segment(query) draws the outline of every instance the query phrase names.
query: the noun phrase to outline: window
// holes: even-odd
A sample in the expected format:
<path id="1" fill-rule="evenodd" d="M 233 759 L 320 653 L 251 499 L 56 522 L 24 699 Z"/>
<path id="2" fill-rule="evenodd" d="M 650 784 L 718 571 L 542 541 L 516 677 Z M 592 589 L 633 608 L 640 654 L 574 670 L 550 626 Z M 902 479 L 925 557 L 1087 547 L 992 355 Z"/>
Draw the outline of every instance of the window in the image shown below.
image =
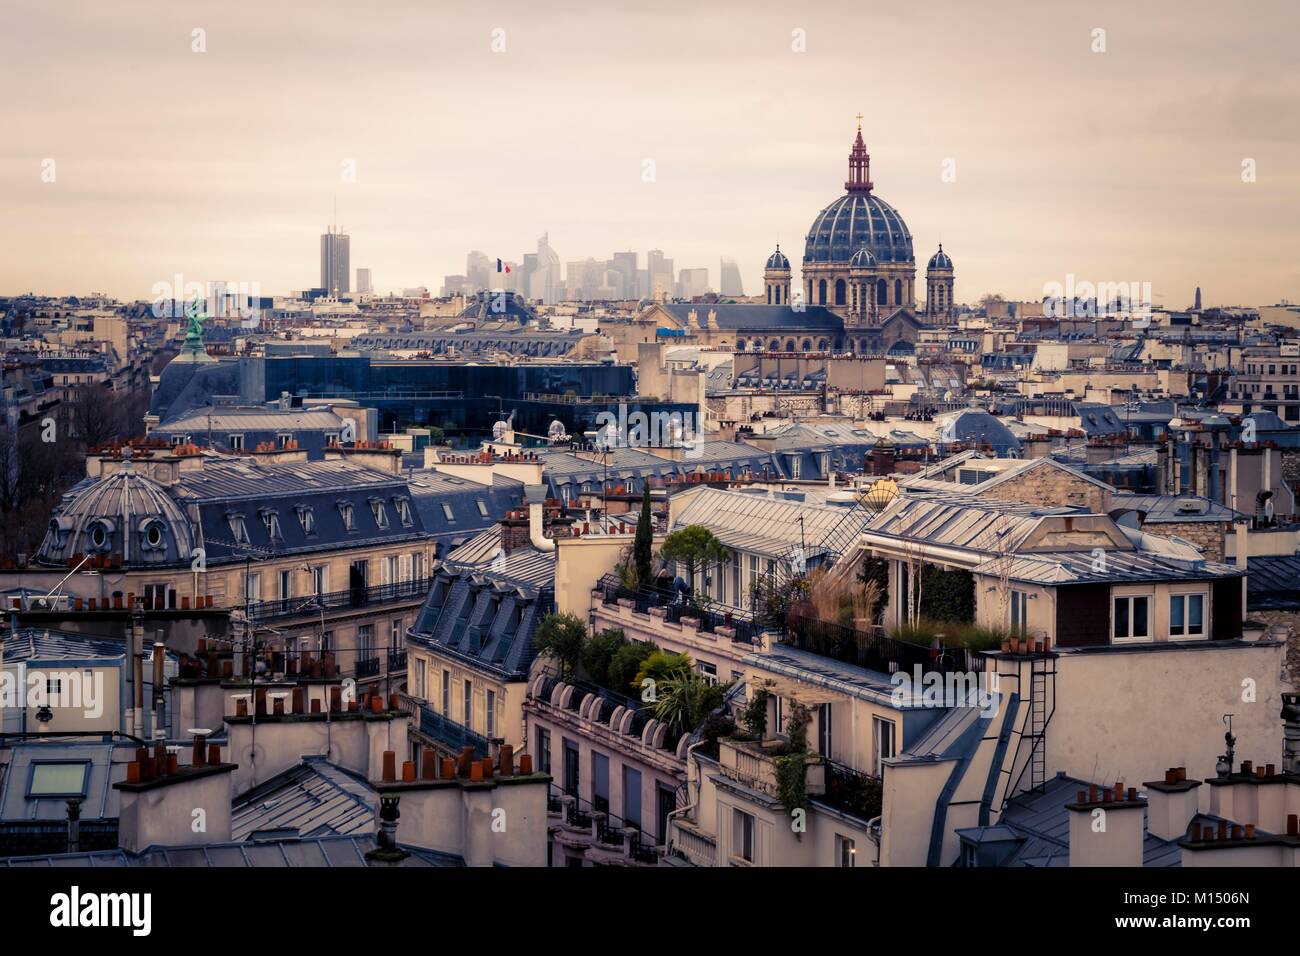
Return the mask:
<path id="1" fill-rule="evenodd" d="M 1205 594 L 1183 594 L 1170 596 L 1170 620 L 1169 631 L 1170 637 L 1178 637 L 1191 639 L 1205 637 L 1204 618 Z"/>
<path id="2" fill-rule="evenodd" d="M 489 511 L 485 502 L 481 499 L 477 499 L 476 504 L 480 515 L 485 518 L 489 517 Z"/>
<path id="3" fill-rule="evenodd" d="M 641 775 L 639 771 L 624 764 L 623 771 L 623 821 L 626 826 L 641 828 Z"/>
<path id="4" fill-rule="evenodd" d="M 352 503 L 348 502 L 339 502 L 338 507 L 343 523 L 345 530 L 349 532 L 355 531 L 354 512 Z"/>
<path id="5" fill-rule="evenodd" d="M 269 509 L 261 509 L 259 514 L 269 539 L 273 541 L 281 539 L 281 533 L 278 518 L 278 513 Z"/>
<path id="6" fill-rule="evenodd" d="M 153 608 L 164 608 L 167 602 L 168 588 L 167 584 L 149 584 L 144 587 L 143 592 L 146 603 L 146 607 Z"/>
<path id="7" fill-rule="evenodd" d="M 328 588 L 329 582 L 327 565 L 318 565 L 311 568 L 313 591 L 314 594 L 319 596 L 328 592 Z"/>
<path id="8" fill-rule="evenodd" d="M 411 555 L 411 572 L 413 580 L 422 580 L 424 575 L 423 559 L 424 555 L 420 552 L 416 552 Z"/>
<path id="9" fill-rule="evenodd" d="M 828 702 L 819 705 L 817 718 L 818 734 L 818 752 L 828 758 L 832 756 L 832 704 Z"/>
<path id="10" fill-rule="evenodd" d="M 427 700 L 426 675 L 426 663 L 424 659 L 416 658 L 415 663 L 415 692 L 417 697 L 423 700 Z"/>
<path id="11" fill-rule="evenodd" d="M 46 761 L 34 762 L 31 766 L 26 796 L 38 798 L 59 798 L 85 797 L 90 769 L 90 761 L 76 760 L 67 761 Z"/>
<path id="12" fill-rule="evenodd" d="M 281 598 L 287 600 L 293 596 L 292 580 L 293 574 L 293 570 L 281 570 L 279 574 L 279 594 Z"/>
<path id="13" fill-rule="evenodd" d="M 373 625 L 369 624 L 358 625 L 357 633 L 358 655 L 359 659 L 366 660 L 372 659 L 374 655 Z"/>
<path id="14" fill-rule="evenodd" d="M 856 852 L 855 841 L 851 838 L 836 834 L 836 841 L 838 866 L 842 868 L 851 868 L 855 867 L 855 856 Z"/>
<path id="15" fill-rule="evenodd" d="M 321 652 L 327 652 L 332 651 L 333 647 L 333 631 L 325 631 L 322 633 L 321 644 Z"/>
<path id="16" fill-rule="evenodd" d="M 872 773 L 877 777 L 883 777 L 884 761 L 895 755 L 896 739 L 894 722 L 877 716 L 872 719 Z"/>
<path id="17" fill-rule="evenodd" d="M 1146 595 L 1127 595 L 1114 597 L 1113 632 L 1113 640 L 1117 642 L 1150 640 L 1150 597 Z"/>
<path id="18" fill-rule="evenodd" d="M 400 522 L 403 527 L 411 527 L 413 523 L 413 518 L 410 505 L 410 500 L 405 497 L 396 497 L 395 504 Z"/>
<path id="19" fill-rule="evenodd" d="M 733 808 L 733 855 L 748 863 L 755 863 L 754 846 L 754 817 L 738 809 Z"/>
<path id="20" fill-rule="evenodd" d="M 442 670 L 442 711 L 443 715 L 449 717 L 451 706 L 450 672 L 446 670 Z"/>
<path id="21" fill-rule="evenodd" d="M 279 433 L 277 436 L 277 444 L 280 449 L 284 449 L 289 446 L 293 439 L 291 433 Z"/>
<path id="22" fill-rule="evenodd" d="M 298 506 L 296 510 L 299 522 L 302 529 L 305 534 L 310 535 L 315 534 L 315 526 L 314 513 L 311 507 L 307 506 Z"/>
<path id="23" fill-rule="evenodd" d="M 379 529 L 386 529 L 388 526 L 388 518 L 386 509 L 382 500 L 378 499 L 370 499 L 371 508 L 376 524 Z"/>
<path id="24" fill-rule="evenodd" d="M 472 704 L 473 700 L 472 691 L 472 682 L 464 679 L 463 684 L 462 715 L 462 723 L 465 728 L 472 729 Z"/>
<path id="25" fill-rule="evenodd" d="M 567 739 L 563 739 L 563 754 L 564 758 L 563 775 L 563 792 L 568 795 L 577 796 L 579 792 L 580 781 L 579 776 L 579 748 L 577 744 Z"/>
<path id="26" fill-rule="evenodd" d="M 488 689 L 486 693 L 485 718 L 485 734 L 490 740 L 496 736 L 495 716 L 496 698 L 495 691 Z"/>
<path id="27" fill-rule="evenodd" d="M 260 573 L 247 573 L 245 577 L 245 598 L 248 603 L 255 603 L 261 600 Z"/>
<path id="28" fill-rule="evenodd" d="M 1012 589 L 1010 593 L 1010 625 L 1012 633 L 1022 636 L 1027 633 L 1027 600 L 1028 596 L 1026 592 Z"/>
<path id="29" fill-rule="evenodd" d="M 397 555 L 388 555 L 385 560 L 385 583 L 390 584 L 395 584 L 399 582 L 399 559 Z"/>
<path id="30" fill-rule="evenodd" d="M 976 849 L 974 844 L 963 841 L 961 849 L 961 866 L 969 868 L 973 868 L 978 866 L 976 853 Z"/>
<path id="31" fill-rule="evenodd" d="M 230 434 L 228 437 L 228 446 L 231 450 L 238 451 L 242 450 L 244 446 L 244 436 L 241 434 Z"/>
<path id="32" fill-rule="evenodd" d="M 449 503 L 443 502 L 441 506 L 445 519 L 450 522 L 455 522 L 455 515 Z"/>
<path id="33" fill-rule="evenodd" d="M 234 542 L 241 545 L 250 543 L 250 538 L 248 534 L 243 515 L 236 513 L 227 513 L 227 520 Z"/>
<path id="34" fill-rule="evenodd" d="M 716 685 L 718 682 L 716 665 L 712 663 L 704 661 L 697 661 L 696 666 L 699 673 L 709 685 Z"/>
<path id="35" fill-rule="evenodd" d="M 610 807 L 609 796 L 609 760 L 607 756 L 593 750 L 591 754 L 591 801 L 593 809 L 597 811 L 608 811 Z"/>
<path id="36" fill-rule="evenodd" d="M 550 745 L 550 735 L 547 729 L 538 727 L 536 735 L 536 763 L 538 772 L 549 774 L 551 770 Z"/>
<path id="37" fill-rule="evenodd" d="M 394 653 L 399 650 L 403 642 L 403 618 L 393 618 L 390 623 L 390 653 Z"/>

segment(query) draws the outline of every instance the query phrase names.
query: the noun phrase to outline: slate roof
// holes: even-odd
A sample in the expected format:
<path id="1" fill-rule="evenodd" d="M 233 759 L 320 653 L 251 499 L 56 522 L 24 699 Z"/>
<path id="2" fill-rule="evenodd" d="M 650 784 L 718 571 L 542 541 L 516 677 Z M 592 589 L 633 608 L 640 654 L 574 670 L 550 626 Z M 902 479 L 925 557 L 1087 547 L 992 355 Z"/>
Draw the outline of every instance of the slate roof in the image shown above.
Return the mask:
<path id="1" fill-rule="evenodd" d="M 371 834 L 357 836 L 347 835 L 259 842 L 233 842 L 194 847 L 152 848 L 138 855 L 132 855 L 120 849 L 85 853 L 0 858 L 0 866 L 16 868 L 27 867 L 273 867 L 341 867 L 388 866 L 392 864 L 367 862 L 365 854 L 377 846 L 376 836 Z M 414 847 L 403 846 L 411 854 L 397 865 L 408 867 L 458 867 L 464 865 L 462 858 Z"/>
<path id="2" fill-rule="evenodd" d="M 1072 552 L 1047 552 L 1013 556 L 1007 563 L 1002 558 L 994 557 L 973 569 L 976 574 L 998 575 L 1004 571 L 1012 580 L 1043 584 L 1114 583 L 1213 578 L 1240 576 L 1243 572 L 1234 566 L 1209 562 L 1186 562 L 1157 557 L 1141 551 L 1104 550 L 1104 565 L 1091 550 Z"/>
<path id="3" fill-rule="evenodd" d="M 310 838 L 325 836 L 371 834 L 375 829 L 377 794 L 367 782 L 319 756 L 307 756 L 301 764 L 274 777 L 237 798 L 232 802 L 232 836 L 235 841 L 245 841 L 254 833 L 276 831 L 296 831 L 294 835 Z"/>
<path id="4" fill-rule="evenodd" d="M 1119 509 L 1131 509 L 1145 512 L 1144 524 L 1159 523 L 1207 522 L 1230 522 L 1236 518 L 1245 516 L 1231 508 L 1204 497 L 1189 495 L 1143 495 L 1115 494 L 1112 499 L 1112 511 Z M 1187 511 L 1180 506 L 1185 502 L 1195 503 L 1200 511 Z"/>
<path id="5" fill-rule="evenodd" d="M 1300 610 L 1300 555 L 1274 556 L 1250 557 L 1248 564 L 1247 587 L 1247 605 L 1249 610 Z"/>
<path id="6" fill-rule="evenodd" d="M 1087 791 L 1091 784 L 1062 774 L 1046 781 L 1043 792 L 1024 792 L 1010 800 L 1004 810 L 998 827 L 965 829 L 957 831 L 961 836 L 978 842 L 979 831 L 998 830 L 1024 841 L 1004 865 L 1039 867 L 1068 865 L 1069 819 L 1066 804 L 1073 802 L 1079 790 Z M 1148 867 L 1181 866 L 1181 851 L 1176 842 L 1164 840 L 1146 833 L 1143 847 L 1143 866 Z"/>
<path id="7" fill-rule="evenodd" d="M 210 419 L 205 408 L 191 409 L 165 424 L 158 426 L 150 433 L 158 435 L 206 433 L 210 429 L 214 432 L 267 431 L 340 431 L 345 420 L 330 409 L 278 409 L 261 406 L 213 406 Z"/>
<path id="8" fill-rule="evenodd" d="M 669 304 L 659 306 L 671 314 L 680 325 L 687 328 L 697 328 L 701 322 L 707 325 L 709 312 L 713 310 L 718 328 L 739 331 L 764 331 L 778 336 L 805 331 L 840 332 L 843 328 L 843 322 L 834 312 L 824 306 L 807 306 L 801 311 L 785 305 L 742 304 L 734 303 L 704 304 Z M 697 321 L 687 321 L 692 310 L 696 313 Z"/>
<path id="9" fill-rule="evenodd" d="M 845 508 L 807 500 L 793 500 L 768 494 L 759 494 L 715 488 L 706 488 L 698 492 L 675 519 L 673 527 L 679 529 L 692 525 L 705 525 L 725 546 L 774 558 L 786 556 L 802 544 L 810 554 L 817 550 L 848 512 Z"/>

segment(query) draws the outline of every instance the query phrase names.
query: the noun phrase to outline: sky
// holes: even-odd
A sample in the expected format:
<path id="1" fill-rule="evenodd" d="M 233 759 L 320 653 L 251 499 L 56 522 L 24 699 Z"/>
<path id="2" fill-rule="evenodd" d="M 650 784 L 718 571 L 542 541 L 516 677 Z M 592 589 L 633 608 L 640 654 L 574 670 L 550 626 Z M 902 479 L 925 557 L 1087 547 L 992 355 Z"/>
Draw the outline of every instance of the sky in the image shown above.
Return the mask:
<path id="1" fill-rule="evenodd" d="M 371 268 L 377 292 L 424 285 L 436 293 L 445 275 L 463 272 L 469 249 L 516 261 L 546 232 L 562 262 L 660 248 L 680 267 L 706 267 L 716 287 L 720 256 L 736 259 L 749 294 L 760 293 L 762 264 L 778 241 L 796 265 L 815 214 L 841 195 L 859 112 L 877 194 L 900 212 L 913 234 L 919 274 L 940 241 L 955 263 L 958 301 L 974 302 L 987 293 L 1037 301 L 1053 282 L 1149 282 L 1155 304 L 1183 309 L 1201 285 L 1206 306 L 1300 301 L 1300 55 L 1300 3 L 1262 2 L 889 2 L 533 2 L 170 0 L 164 2 L 5 0 L 0 15 L 0 293 L 87 294 L 152 300 L 158 282 L 225 280 L 277 295 L 319 284 L 319 236 L 334 215 L 351 238 L 351 266 Z"/>

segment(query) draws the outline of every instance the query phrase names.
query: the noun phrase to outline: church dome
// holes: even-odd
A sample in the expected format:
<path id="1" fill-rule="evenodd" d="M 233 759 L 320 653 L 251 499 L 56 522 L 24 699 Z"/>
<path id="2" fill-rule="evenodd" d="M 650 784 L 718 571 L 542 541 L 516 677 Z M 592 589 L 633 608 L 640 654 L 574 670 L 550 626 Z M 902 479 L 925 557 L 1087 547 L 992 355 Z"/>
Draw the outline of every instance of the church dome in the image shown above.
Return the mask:
<path id="1" fill-rule="evenodd" d="M 48 529 L 37 556 L 39 562 L 51 565 L 65 565 L 76 555 L 114 559 L 124 566 L 167 565 L 190 562 L 195 544 L 193 529 L 183 509 L 158 482 L 125 465 L 121 470 L 97 479 L 84 481 L 69 493 L 51 518 Z"/>
<path id="2" fill-rule="evenodd" d="M 846 194 L 825 207 L 817 216 L 807 234 L 804 264 L 845 263 L 862 247 L 866 247 L 878 263 L 914 263 L 912 236 L 901 216 L 891 205 L 872 193 L 873 185 L 870 179 L 870 160 L 859 128 L 849 159 L 849 178 L 845 183 Z"/>
<path id="3" fill-rule="evenodd" d="M 766 263 L 765 270 L 790 270 L 790 265 L 789 260 L 780 250 L 778 245 L 775 252 L 769 258 Z"/>
<path id="4" fill-rule="evenodd" d="M 953 263 L 949 256 L 945 253 L 940 245 L 938 250 L 931 258 L 926 269 L 953 269 Z"/>
<path id="5" fill-rule="evenodd" d="M 858 251 L 864 246 L 879 263 L 906 263 L 914 260 L 911 234 L 898 212 L 885 201 L 869 193 L 855 192 L 841 197 L 820 212 L 809 230 L 804 257 L 804 263 L 845 263 Z"/>

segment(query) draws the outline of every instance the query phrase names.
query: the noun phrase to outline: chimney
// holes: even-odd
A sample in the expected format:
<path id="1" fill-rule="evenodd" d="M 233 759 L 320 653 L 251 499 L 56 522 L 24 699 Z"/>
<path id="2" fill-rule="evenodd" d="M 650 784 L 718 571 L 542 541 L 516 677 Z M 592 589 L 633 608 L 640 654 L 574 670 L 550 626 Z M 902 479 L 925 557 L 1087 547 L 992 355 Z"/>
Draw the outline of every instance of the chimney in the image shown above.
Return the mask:
<path id="1" fill-rule="evenodd" d="M 1186 779 L 1185 768 L 1171 768 L 1166 771 L 1164 780 L 1144 782 L 1148 804 L 1148 830 L 1152 835 L 1165 840 L 1178 840 L 1186 836 L 1188 825 L 1199 810 L 1197 789 L 1201 786 L 1201 781 Z"/>
<path id="2" fill-rule="evenodd" d="M 175 758 L 162 744 L 154 755 L 145 747 L 138 748 L 135 761 L 127 765 L 127 779 L 112 785 L 120 794 L 119 827 L 119 846 L 128 853 L 137 854 L 152 846 L 202 845 L 230 841 L 232 832 L 231 809 L 235 764 L 208 762 L 202 767 L 176 766 Z M 205 827 L 199 832 L 194 831 L 192 808 L 203 808 Z"/>
<path id="3" fill-rule="evenodd" d="M 1115 866 L 1141 867 L 1143 863 L 1143 850 L 1147 801 L 1137 796 L 1133 789 L 1125 790 L 1121 782 L 1096 794 L 1095 785 L 1087 792 L 1080 790 L 1075 801 L 1066 805 L 1069 818 L 1069 863 L 1070 867 Z"/>
<path id="4" fill-rule="evenodd" d="M 529 540 L 533 547 L 541 551 L 554 551 L 556 546 L 554 541 L 546 537 L 544 533 L 543 511 L 545 500 L 545 487 L 541 485 L 530 485 L 525 487 L 525 496 L 528 506 Z"/>

